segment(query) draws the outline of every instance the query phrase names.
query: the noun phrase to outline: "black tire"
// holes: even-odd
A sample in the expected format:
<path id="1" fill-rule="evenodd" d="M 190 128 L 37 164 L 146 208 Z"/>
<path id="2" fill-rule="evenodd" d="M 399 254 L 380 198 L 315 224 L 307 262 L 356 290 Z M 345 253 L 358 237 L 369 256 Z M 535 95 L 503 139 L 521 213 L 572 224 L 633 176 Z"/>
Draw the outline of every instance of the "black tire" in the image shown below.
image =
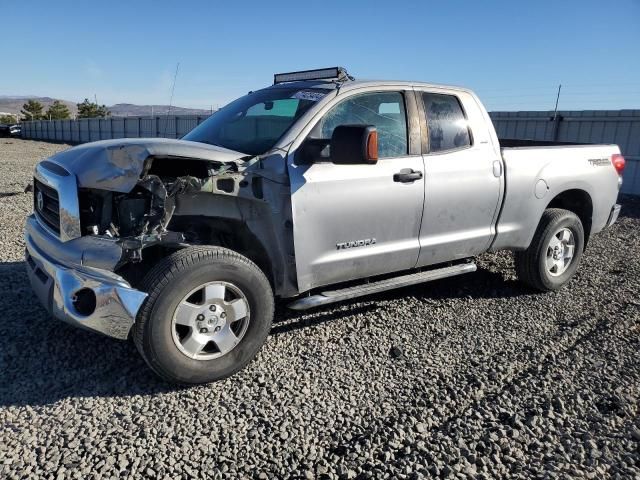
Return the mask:
<path id="1" fill-rule="evenodd" d="M 574 213 L 567 210 L 554 208 L 545 210 L 530 245 L 527 250 L 514 252 L 515 267 L 518 278 L 526 284 L 540 291 L 551 291 L 558 290 L 570 280 L 578 268 L 584 248 L 584 233 L 583 226 L 579 218 Z M 547 252 L 552 236 L 563 228 L 569 229 L 573 235 L 575 244 L 573 257 L 567 268 L 562 274 L 555 276 L 548 271 L 546 264 Z"/>
<path id="2" fill-rule="evenodd" d="M 133 340 L 140 353 L 152 370 L 169 382 L 180 384 L 200 384 L 221 380 L 244 368 L 255 356 L 263 344 L 270 330 L 274 311 L 274 298 L 270 284 L 263 272 L 251 261 L 238 253 L 224 248 L 195 246 L 178 251 L 165 258 L 152 268 L 143 280 L 142 289 L 149 294 L 138 315 L 133 330 Z M 241 290 L 249 305 L 250 317 L 247 329 L 240 341 L 233 349 L 219 358 L 208 360 L 190 358 L 180 351 L 173 338 L 173 315 L 178 305 L 187 293 L 201 285 L 214 281 L 230 282 Z"/>

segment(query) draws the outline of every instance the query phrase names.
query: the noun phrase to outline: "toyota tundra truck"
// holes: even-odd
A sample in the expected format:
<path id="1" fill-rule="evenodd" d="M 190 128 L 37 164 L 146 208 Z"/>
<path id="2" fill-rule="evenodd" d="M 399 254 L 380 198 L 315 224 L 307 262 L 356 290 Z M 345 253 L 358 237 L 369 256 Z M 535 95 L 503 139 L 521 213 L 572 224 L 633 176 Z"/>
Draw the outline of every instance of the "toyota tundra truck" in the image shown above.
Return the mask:
<path id="1" fill-rule="evenodd" d="M 590 237 L 615 222 L 620 210 L 617 200 L 625 161 L 616 145 L 535 145 L 498 139 L 489 116 L 477 96 L 469 89 L 413 82 L 356 80 L 340 67 L 275 75 L 272 86 L 250 92 L 216 112 L 181 139 L 135 138 L 100 141 L 76 146 L 38 163 L 34 177 L 34 212 L 26 220 L 26 263 L 32 288 L 46 309 L 57 319 L 119 339 L 131 338 L 152 370 L 170 383 L 195 384 L 220 380 L 240 370 L 256 355 L 270 331 L 276 297 L 299 311 L 378 292 L 476 271 L 473 257 L 488 251 L 513 250 L 519 280 L 540 291 L 558 290 L 573 277 Z"/>

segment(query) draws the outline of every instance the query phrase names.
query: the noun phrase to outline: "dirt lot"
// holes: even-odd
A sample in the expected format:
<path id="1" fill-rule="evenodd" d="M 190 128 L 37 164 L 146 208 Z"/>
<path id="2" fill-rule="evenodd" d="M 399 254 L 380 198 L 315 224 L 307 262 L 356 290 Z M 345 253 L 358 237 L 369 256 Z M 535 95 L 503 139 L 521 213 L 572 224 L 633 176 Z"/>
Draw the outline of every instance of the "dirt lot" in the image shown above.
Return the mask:
<path id="1" fill-rule="evenodd" d="M 89 478 L 146 476 L 152 478 L 353 478 L 507 477 L 640 478 L 640 366 L 638 361 L 640 326 L 640 200 L 625 197 L 621 219 L 615 226 L 593 238 L 576 278 L 562 292 L 537 294 L 515 281 L 510 253 L 486 255 L 480 259 L 478 273 L 396 291 L 302 314 L 279 308 L 271 335 L 257 359 L 245 370 L 221 383 L 182 390 L 161 383 L 147 368 L 132 345 L 74 329 L 50 318 L 32 296 L 24 271 L 22 229 L 32 203 L 31 195 L 22 193 L 36 162 L 68 146 L 18 140 L 0 140 L 0 373 L 0 478 Z"/>

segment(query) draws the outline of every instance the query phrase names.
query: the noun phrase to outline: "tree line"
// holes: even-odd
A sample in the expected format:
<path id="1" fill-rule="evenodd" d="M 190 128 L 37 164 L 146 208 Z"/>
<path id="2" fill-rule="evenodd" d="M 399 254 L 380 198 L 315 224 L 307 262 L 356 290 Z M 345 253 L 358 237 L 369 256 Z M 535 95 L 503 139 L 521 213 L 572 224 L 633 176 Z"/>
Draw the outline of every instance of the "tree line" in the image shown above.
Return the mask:
<path id="1" fill-rule="evenodd" d="M 28 100 L 23 106 L 20 112 L 22 116 L 25 120 L 62 120 L 71 118 L 71 113 L 67 105 L 56 99 L 45 112 L 43 103 L 36 100 Z M 77 104 L 77 113 L 76 118 L 93 118 L 106 117 L 112 114 L 105 105 L 100 105 L 85 98 L 83 102 Z M 10 115 L 0 116 L 0 124 L 11 124 L 15 122 L 15 118 Z"/>

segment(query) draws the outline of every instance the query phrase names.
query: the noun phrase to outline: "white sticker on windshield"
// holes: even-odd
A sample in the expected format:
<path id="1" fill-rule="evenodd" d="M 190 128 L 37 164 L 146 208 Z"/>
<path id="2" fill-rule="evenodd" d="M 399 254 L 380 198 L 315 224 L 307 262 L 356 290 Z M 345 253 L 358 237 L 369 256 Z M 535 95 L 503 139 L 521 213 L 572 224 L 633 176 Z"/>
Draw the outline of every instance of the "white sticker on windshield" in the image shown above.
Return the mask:
<path id="1" fill-rule="evenodd" d="M 327 94 L 323 92 L 309 91 L 297 91 L 291 98 L 303 100 L 313 101 L 315 102 L 320 100 Z"/>

